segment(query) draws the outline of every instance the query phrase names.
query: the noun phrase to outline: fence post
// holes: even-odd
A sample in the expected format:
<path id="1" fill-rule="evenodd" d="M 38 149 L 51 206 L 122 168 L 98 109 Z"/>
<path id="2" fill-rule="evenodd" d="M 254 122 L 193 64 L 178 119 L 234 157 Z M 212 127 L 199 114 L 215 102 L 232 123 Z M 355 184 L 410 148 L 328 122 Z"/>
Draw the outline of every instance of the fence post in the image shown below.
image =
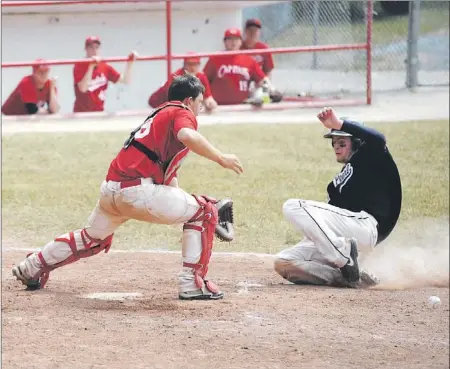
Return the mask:
<path id="1" fill-rule="evenodd" d="M 172 72 L 172 17 L 172 5 L 171 0 L 166 0 L 166 54 L 167 58 L 166 62 L 167 68 L 167 79 L 170 80 Z"/>
<path id="2" fill-rule="evenodd" d="M 418 55 L 418 42 L 420 30 L 420 0 L 410 0 L 409 5 L 408 33 L 407 53 L 406 68 L 407 73 L 406 76 L 406 86 L 409 88 L 414 90 L 418 85 L 419 58 Z"/>
<path id="3" fill-rule="evenodd" d="M 313 1 L 313 44 L 315 47 L 318 43 L 318 32 L 320 17 L 320 0 L 317 0 Z M 317 53 L 313 51 L 312 69 L 317 69 L 317 64 L 318 62 L 317 57 Z"/>
<path id="4" fill-rule="evenodd" d="M 371 106 L 372 102 L 372 43 L 373 21 L 373 0 L 367 0 L 366 21 L 366 104 Z"/>

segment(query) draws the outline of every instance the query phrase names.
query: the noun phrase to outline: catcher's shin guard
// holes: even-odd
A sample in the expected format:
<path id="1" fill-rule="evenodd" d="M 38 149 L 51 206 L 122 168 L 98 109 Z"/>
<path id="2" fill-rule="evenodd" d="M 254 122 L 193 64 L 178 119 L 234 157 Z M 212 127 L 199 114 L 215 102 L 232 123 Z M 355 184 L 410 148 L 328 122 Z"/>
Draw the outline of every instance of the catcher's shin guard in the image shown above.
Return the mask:
<path id="1" fill-rule="evenodd" d="M 93 238 L 87 233 L 86 229 L 81 229 L 69 233 L 55 239 L 55 242 L 48 245 L 36 255 L 28 254 L 27 258 L 36 256 L 38 261 L 42 266 L 37 273 L 27 278 L 24 272 L 27 268 L 21 264 L 13 269 L 13 274 L 27 286 L 29 290 L 43 289 L 48 280 L 50 272 L 55 269 L 75 262 L 82 258 L 90 257 L 97 254 L 102 251 L 108 252 L 112 243 L 113 233 L 102 240 Z M 61 247 L 56 243 L 65 243 L 69 246 L 72 253 L 67 259 L 49 265 L 50 261 L 45 259 L 44 255 L 47 251 L 54 255 L 54 250 L 46 248 L 52 248 Z M 23 263 L 28 263 L 26 259 Z"/>
<path id="2" fill-rule="evenodd" d="M 201 232 L 201 237 L 202 249 L 199 261 L 196 263 L 190 263 L 184 262 L 183 266 L 194 270 L 195 283 L 198 289 L 203 289 L 204 287 L 213 294 L 216 294 L 220 292 L 217 286 L 212 282 L 205 279 L 208 270 L 208 266 L 212 251 L 215 232 L 218 221 L 218 212 L 216 206 L 217 200 L 207 196 L 199 196 L 193 195 L 201 207 L 188 222 L 184 224 L 183 229 Z M 201 226 L 193 224 L 191 223 L 202 222 Z"/>

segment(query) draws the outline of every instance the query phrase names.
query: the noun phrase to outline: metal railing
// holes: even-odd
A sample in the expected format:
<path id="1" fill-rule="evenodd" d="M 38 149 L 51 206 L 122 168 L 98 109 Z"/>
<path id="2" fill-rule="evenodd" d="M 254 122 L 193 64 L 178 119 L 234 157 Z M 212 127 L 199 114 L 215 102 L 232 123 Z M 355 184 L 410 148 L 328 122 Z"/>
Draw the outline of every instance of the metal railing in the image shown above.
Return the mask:
<path id="1" fill-rule="evenodd" d="M 164 55 L 146 55 L 137 57 L 135 61 L 166 61 L 167 77 L 169 78 L 172 73 L 172 61 L 182 60 L 187 57 L 197 56 L 201 58 L 205 58 L 223 55 L 235 55 L 239 54 L 254 55 L 273 54 L 274 56 L 308 54 L 313 55 L 313 68 L 317 68 L 318 64 L 317 57 L 319 53 L 334 55 L 341 51 L 345 53 L 354 51 L 363 52 L 365 60 L 361 69 L 361 76 L 366 75 L 362 83 L 365 87 L 365 100 L 353 99 L 355 104 L 365 103 L 370 105 L 372 101 L 372 61 L 371 57 L 372 53 L 372 0 L 368 0 L 365 4 L 366 8 L 364 26 L 360 29 L 365 30 L 363 34 L 358 35 L 358 42 L 340 43 L 339 42 L 326 44 L 316 42 L 316 45 L 271 47 L 270 49 L 259 50 L 222 51 L 189 53 L 173 53 L 172 48 L 172 0 L 165 0 L 166 43 L 165 47 L 166 51 Z M 17 7 L 53 5 L 119 4 L 134 3 L 149 3 L 148 1 L 136 0 L 120 0 L 114 1 L 108 0 L 88 1 L 70 1 L 2 1 L 2 7 Z M 45 62 L 49 65 L 70 65 L 81 62 L 86 64 L 92 61 L 89 59 L 64 59 L 58 60 L 52 59 Z M 36 65 L 35 61 L 19 61 L 15 62 L 2 62 L 2 68 L 16 68 Z M 128 61 L 128 56 L 117 56 L 115 57 L 101 57 L 104 62 L 124 62 Z M 317 40 L 318 36 L 318 26 L 313 37 Z M 296 42 L 292 39 L 291 44 Z"/>

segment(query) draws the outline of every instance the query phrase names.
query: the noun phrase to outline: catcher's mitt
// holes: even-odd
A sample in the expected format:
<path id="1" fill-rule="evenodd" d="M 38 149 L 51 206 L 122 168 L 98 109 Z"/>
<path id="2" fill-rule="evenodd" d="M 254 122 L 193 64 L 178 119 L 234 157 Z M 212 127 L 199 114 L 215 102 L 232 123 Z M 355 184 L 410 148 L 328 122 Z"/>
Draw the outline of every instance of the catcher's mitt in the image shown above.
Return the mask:
<path id="1" fill-rule="evenodd" d="M 234 228 L 233 205 L 233 201 L 229 198 L 225 198 L 218 201 L 215 205 L 218 211 L 218 222 L 215 229 L 215 234 L 221 241 L 225 241 L 229 242 L 234 239 Z"/>

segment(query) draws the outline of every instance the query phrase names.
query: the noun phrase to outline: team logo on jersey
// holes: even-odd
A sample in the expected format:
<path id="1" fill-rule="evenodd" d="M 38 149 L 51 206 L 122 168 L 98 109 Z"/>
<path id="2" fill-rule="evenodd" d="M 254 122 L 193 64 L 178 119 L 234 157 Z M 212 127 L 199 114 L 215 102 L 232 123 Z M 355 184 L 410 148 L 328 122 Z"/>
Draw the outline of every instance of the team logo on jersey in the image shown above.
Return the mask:
<path id="1" fill-rule="evenodd" d="M 334 185 L 339 191 L 341 193 L 343 188 L 347 183 L 352 176 L 353 174 L 353 169 L 352 165 L 349 163 L 344 166 L 344 167 L 340 173 L 333 179 L 333 183 Z"/>
<path id="2" fill-rule="evenodd" d="M 254 55 L 253 58 L 257 63 L 262 63 L 264 61 L 264 57 L 261 55 Z"/>
<path id="3" fill-rule="evenodd" d="M 92 92 L 102 87 L 107 85 L 108 81 L 104 74 L 102 72 L 101 74 L 96 77 L 96 78 L 91 80 L 89 83 L 88 87 L 88 91 Z"/>
<path id="4" fill-rule="evenodd" d="M 248 68 L 239 66 L 237 65 L 221 65 L 218 71 L 218 77 L 221 78 L 228 74 L 238 74 L 243 76 L 246 80 L 250 80 L 250 76 Z"/>

